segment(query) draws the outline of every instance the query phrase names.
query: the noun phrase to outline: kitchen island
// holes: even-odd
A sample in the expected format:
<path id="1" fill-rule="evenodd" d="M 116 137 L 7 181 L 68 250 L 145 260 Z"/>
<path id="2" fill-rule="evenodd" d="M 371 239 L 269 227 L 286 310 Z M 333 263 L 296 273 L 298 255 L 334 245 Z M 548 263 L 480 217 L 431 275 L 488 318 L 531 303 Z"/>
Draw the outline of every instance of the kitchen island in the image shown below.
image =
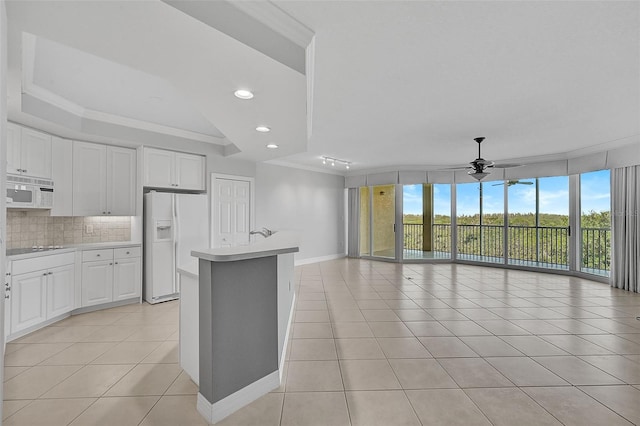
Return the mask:
<path id="1" fill-rule="evenodd" d="M 181 323 L 181 361 L 194 360 L 193 353 L 197 349 L 197 372 L 199 389 L 197 407 L 208 422 L 215 423 L 263 395 L 280 386 L 281 377 L 294 301 L 294 253 L 299 250 L 297 234 L 286 231 L 280 231 L 266 238 L 245 246 L 191 251 L 193 256 L 198 258 L 197 307 L 193 296 L 181 301 L 181 315 L 198 310 L 198 348 L 188 349 L 188 341 L 182 342 L 183 327 Z M 182 284 L 182 292 L 194 294 L 194 271 L 182 271 L 181 275 L 188 279 Z"/>

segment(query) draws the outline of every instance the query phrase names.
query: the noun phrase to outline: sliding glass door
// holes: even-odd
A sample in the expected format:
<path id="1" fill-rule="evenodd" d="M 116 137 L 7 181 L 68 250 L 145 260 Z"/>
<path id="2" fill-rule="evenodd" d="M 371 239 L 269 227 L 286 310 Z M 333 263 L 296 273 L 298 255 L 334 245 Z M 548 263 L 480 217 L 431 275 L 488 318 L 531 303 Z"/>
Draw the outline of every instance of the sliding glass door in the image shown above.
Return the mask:
<path id="1" fill-rule="evenodd" d="M 386 259 L 396 259 L 395 208 L 395 185 L 378 185 L 380 186 L 360 187 L 360 255 L 364 257 L 372 257 Z"/>

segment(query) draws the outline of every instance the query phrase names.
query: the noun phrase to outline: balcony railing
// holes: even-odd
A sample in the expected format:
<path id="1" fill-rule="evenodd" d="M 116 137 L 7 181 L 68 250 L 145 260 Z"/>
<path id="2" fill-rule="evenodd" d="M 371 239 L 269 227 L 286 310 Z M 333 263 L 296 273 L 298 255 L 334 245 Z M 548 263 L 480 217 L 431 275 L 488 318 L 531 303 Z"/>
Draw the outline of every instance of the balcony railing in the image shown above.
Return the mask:
<path id="1" fill-rule="evenodd" d="M 610 264 L 611 258 L 610 254 L 611 242 L 611 232 L 610 228 L 581 228 L 582 265 L 581 266 L 583 271 L 598 273 L 598 271 L 610 271 Z"/>
<path id="2" fill-rule="evenodd" d="M 527 226 L 508 226 L 508 239 L 507 254 L 509 263 L 543 266 L 554 268 L 566 268 L 569 264 L 569 233 L 567 227 Z M 504 225 L 457 225 L 457 253 L 466 256 L 478 256 L 478 260 L 497 260 L 504 259 Z M 611 232 L 609 228 L 581 228 L 580 243 L 582 250 L 582 271 L 606 275 L 610 268 L 610 252 Z M 432 251 L 451 253 L 451 224 L 432 224 Z M 404 224 L 404 250 L 423 250 L 423 224 Z"/>

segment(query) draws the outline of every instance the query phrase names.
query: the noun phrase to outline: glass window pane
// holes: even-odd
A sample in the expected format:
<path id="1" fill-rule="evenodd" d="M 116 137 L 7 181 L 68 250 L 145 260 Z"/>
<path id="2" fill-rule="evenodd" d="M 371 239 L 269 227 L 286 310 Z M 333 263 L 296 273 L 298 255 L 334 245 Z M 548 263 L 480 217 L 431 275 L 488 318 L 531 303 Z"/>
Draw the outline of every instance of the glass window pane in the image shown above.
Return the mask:
<path id="1" fill-rule="evenodd" d="M 569 218 L 569 176 L 558 176 L 539 178 L 539 201 L 538 236 L 539 266 L 567 269 L 569 262 L 569 238 L 568 234 Z"/>
<path id="2" fill-rule="evenodd" d="M 607 276 L 609 275 L 610 267 L 611 236 L 610 191 L 610 170 L 605 170 L 581 174 L 580 179 L 580 209 L 581 213 L 580 220 L 580 250 L 581 258 L 580 267 L 583 272 Z"/>
<path id="3" fill-rule="evenodd" d="M 509 180 L 504 183 L 508 186 L 508 217 L 509 221 L 508 236 L 508 262 L 511 264 L 522 265 L 531 265 L 531 262 L 537 262 L 537 251 L 536 247 L 537 241 L 536 218 L 536 179 L 521 179 L 517 180 Z"/>
<path id="4" fill-rule="evenodd" d="M 360 192 L 360 256 L 366 256 L 370 255 L 370 200 L 369 196 L 370 192 L 368 187 L 360 187 Z"/>
<path id="5" fill-rule="evenodd" d="M 457 249 L 458 257 L 462 259 L 477 260 L 481 253 L 480 236 L 480 183 L 464 183 L 456 185 L 456 208 L 457 230 Z"/>
<path id="6" fill-rule="evenodd" d="M 372 194 L 371 192 L 373 213 L 372 218 L 372 236 L 373 256 L 391 258 L 395 258 L 395 185 L 382 185 L 372 187 Z"/>
<path id="7" fill-rule="evenodd" d="M 451 184 L 433 184 L 433 246 L 434 255 L 438 257 L 450 258 L 451 254 Z"/>
<path id="8" fill-rule="evenodd" d="M 484 182 L 480 184 L 482 189 L 481 195 L 482 209 L 482 223 L 481 236 L 482 240 L 481 249 L 481 253 L 484 257 L 483 260 L 493 262 L 502 262 L 504 257 L 503 251 L 504 241 L 504 182 Z"/>
<path id="9" fill-rule="evenodd" d="M 424 232 L 423 227 L 423 184 L 415 184 L 413 185 L 403 185 L 403 224 L 404 246 L 404 258 L 421 258 L 423 249 L 423 236 Z"/>

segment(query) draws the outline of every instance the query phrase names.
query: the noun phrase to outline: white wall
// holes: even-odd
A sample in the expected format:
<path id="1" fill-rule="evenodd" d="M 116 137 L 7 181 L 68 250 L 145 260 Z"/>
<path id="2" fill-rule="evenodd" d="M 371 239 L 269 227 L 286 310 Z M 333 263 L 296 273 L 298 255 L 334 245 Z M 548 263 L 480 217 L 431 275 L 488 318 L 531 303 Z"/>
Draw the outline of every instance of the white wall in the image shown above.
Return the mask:
<path id="1" fill-rule="evenodd" d="M 275 230 L 287 229 L 298 232 L 300 236 L 300 252 L 296 254 L 296 261 L 343 255 L 345 251 L 344 219 L 344 177 L 328 174 L 261 163 L 256 164 L 256 201 L 255 218 L 256 228 L 266 227 Z"/>

